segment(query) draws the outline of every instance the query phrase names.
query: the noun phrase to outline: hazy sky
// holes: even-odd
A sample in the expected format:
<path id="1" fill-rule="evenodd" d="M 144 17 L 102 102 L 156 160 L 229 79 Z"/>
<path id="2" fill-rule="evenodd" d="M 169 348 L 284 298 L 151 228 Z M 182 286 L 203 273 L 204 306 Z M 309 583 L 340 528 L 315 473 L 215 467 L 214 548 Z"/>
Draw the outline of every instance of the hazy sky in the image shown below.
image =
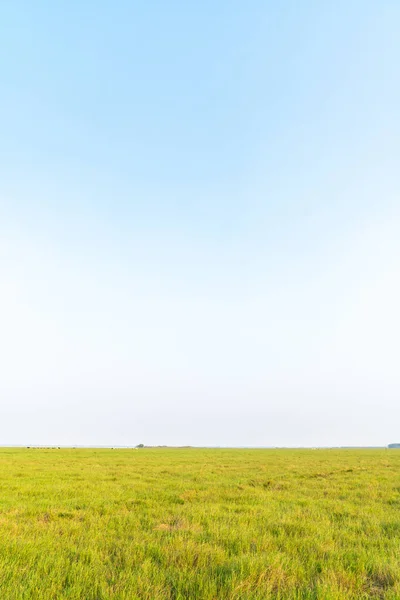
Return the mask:
<path id="1" fill-rule="evenodd" d="M 70 444 L 343 445 L 400 443 L 400 3 L 396 0 L 287 1 L 255 0 L 184 1 L 14 0 L 0 7 L 0 444 Z"/>

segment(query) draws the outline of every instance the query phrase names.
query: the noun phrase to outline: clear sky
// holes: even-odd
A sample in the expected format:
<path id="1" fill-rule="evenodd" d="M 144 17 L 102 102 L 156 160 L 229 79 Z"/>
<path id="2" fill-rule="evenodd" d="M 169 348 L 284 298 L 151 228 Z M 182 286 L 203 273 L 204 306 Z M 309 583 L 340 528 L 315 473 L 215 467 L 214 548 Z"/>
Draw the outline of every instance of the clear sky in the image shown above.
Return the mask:
<path id="1" fill-rule="evenodd" d="M 15 0 L 0 5 L 0 444 L 170 444 L 262 446 L 281 445 L 383 445 L 400 440 L 400 6 L 398 0 L 279 1 L 265 0 L 173 1 Z"/>

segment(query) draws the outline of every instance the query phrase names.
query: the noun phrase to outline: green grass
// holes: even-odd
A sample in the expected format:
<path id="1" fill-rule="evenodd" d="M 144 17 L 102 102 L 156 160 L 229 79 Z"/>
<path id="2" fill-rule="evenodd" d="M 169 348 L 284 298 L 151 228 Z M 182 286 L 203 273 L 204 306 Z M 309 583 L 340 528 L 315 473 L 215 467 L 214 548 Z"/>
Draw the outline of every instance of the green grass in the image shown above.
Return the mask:
<path id="1" fill-rule="evenodd" d="M 305 599 L 343 600 L 375 598 L 400 599 L 400 450 L 227 450 L 187 449 L 89 450 L 0 449 L 0 600 L 36 599 L 124 600 L 243 599 Z"/>

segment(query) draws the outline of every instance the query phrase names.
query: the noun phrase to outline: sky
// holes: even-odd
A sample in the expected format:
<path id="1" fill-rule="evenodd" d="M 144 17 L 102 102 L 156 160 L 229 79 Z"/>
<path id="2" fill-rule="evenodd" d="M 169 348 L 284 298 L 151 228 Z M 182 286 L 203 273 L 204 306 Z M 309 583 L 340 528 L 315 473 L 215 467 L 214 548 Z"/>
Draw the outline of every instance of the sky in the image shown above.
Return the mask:
<path id="1" fill-rule="evenodd" d="M 0 5 L 0 444 L 288 446 L 384 445 L 400 441 L 400 5 L 397 0 L 286 1 L 258 0 L 183 1 L 15 0 Z"/>

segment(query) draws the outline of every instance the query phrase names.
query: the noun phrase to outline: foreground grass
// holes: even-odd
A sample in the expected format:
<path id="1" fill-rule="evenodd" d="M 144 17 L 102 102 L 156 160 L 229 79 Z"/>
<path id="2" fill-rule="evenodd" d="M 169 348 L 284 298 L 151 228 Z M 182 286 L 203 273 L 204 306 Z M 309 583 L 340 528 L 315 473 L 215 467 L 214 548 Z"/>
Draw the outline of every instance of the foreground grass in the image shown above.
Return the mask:
<path id="1" fill-rule="evenodd" d="M 0 598 L 6 600 L 36 599 L 123 600 L 244 599 L 322 599 L 327 600 L 375 598 L 400 599 L 400 451 L 376 450 L 210 450 L 188 449 L 84 450 L 0 449 Z"/>

